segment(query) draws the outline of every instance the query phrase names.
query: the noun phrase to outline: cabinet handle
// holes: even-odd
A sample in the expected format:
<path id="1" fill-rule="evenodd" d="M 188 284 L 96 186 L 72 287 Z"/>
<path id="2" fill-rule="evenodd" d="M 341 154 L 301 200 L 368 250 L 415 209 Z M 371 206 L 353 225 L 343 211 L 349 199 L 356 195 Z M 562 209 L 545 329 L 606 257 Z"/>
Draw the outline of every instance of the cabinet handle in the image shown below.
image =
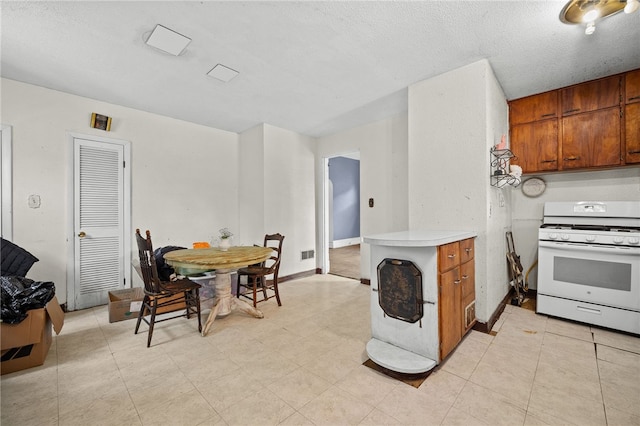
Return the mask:
<path id="1" fill-rule="evenodd" d="M 556 162 L 556 160 L 542 160 L 541 163 L 551 163 Z"/>
<path id="2" fill-rule="evenodd" d="M 471 252 L 473 250 L 470 248 L 465 248 L 465 250 L 467 254 Z"/>
<path id="3" fill-rule="evenodd" d="M 550 117 L 557 115 L 554 113 L 549 113 L 541 115 L 541 118 Z"/>
<path id="4" fill-rule="evenodd" d="M 636 100 L 640 99 L 640 96 L 635 96 L 634 97 L 630 97 L 629 96 L 628 101 Z"/>
<path id="5" fill-rule="evenodd" d="M 562 112 L 565 114 L 567 114 L 580 111 L 580 108 L 575 108 L 577 109 L 572 109 Z"/>
<path id="6" fill-rule="evenodd" d="M 455 258 L 456 255 L 454 254 L 450 254 L 447 256 L 450 260 L 451 259 Z"/>
<path id="7" fill-rule="evenodd" d="M 470 277 L 467 275 L 463 275 L 462 278 L 464 280 L 468 279 Z"/>
<path id="8" fill-rule="evenodd" d="M 640 154 L 640 150 L 635 150 L 633 151 L 628 151 L 628 154 Z"/>
<path id="9" fill-rule="evenodd" d="M 455 279 L 454 284 L 460 284 L 461 282 L 461 280 L 456 280 Z"/>
<path id="10" fill-rule="evenodd" d="M 580 159 L 579 155 L 578 157 L 570 157 L 564 158 L 564 161 L 573 161 L 578 160 Z"/>

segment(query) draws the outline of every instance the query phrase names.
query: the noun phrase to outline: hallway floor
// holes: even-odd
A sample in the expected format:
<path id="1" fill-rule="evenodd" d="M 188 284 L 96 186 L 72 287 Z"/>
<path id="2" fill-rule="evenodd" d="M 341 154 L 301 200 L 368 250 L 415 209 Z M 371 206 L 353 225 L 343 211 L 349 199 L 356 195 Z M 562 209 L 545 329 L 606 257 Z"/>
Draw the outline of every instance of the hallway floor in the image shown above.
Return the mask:
<path id="1" fill-rule="evenodd" d="M 146 333 L 134 335 L 135 320 L 109 324 L 106 306 L 66 314 L 63 332 L 55 338 L 44 366 L 1 376 L 1 425 L 428 425 L 640 425 L 640 338 L 543 316 L 518 307 L 507 306 L 494 328 L 495 336 L 471 331 L 448 359 L 417 388 L 388 377 L 362 365 L 368 358 L 363 348 L 370 337 L 369 298 L 370 286 L 332 275 L 317 275 L 280 284 L 283 307 L 272 300 L 259 305 L 266 317 L 259 320 L 238 312 L 216 320 L 208 337 L 199 336 L 195 319 L 180 319 L 157 324 L 151 348 L 146 349 Z"/>

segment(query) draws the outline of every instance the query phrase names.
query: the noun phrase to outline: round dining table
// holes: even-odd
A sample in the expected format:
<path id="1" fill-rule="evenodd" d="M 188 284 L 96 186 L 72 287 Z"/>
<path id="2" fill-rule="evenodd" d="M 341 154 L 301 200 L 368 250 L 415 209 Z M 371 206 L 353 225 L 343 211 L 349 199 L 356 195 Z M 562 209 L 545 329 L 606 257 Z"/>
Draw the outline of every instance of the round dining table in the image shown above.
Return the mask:
<path id="1" fill-rule="evenodd" d="M 233 306 L 257 318 L 263 318 L 265 314 L 244 301 L 232 296 L 231 281 L 231 273 L 245 266 L 261 263 L 270 257 L 273 251 L 270 247 L 247 246 L 235 246 L 223 251 L 219 248 L 187 249 L 171 251 L 164 255 L 165 262 L 173 267 L 177 274 L 185 276 L 200 274 L 206 271 L 215 270 L 216 301 L 202 330 L 202 336 L 206 336 L 217 316 L 222 317 L 231 313 Z"/>

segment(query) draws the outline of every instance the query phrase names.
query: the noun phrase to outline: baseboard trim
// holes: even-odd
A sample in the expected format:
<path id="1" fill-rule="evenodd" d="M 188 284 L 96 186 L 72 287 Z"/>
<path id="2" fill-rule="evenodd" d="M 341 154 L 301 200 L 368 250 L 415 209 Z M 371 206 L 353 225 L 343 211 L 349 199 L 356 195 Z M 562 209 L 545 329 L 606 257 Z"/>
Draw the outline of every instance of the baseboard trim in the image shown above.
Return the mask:
<path id="1" fill-rule="evenodd" d="M 283 282 L 293 280 L 310 276 L 312 276 L 318 273 L 318 269 L 314 270 L 312 270 L 304 271 L 285 276 L 281 277 L 278 278 L 278 282 Z"/>
<path id="2" fill-rule="evenodd" d="M 484 323 L 477 321 L 473 327 L 473 331 L 474 330 L 488 334 L 490 333 L 493 326 L 497 321 L 504 310 L 506 305 L 511 303 L 510 302 L 512 298 L 513 288 L 512 286 L 509 292 L 508 292 L 499 304 L 489 319 L 486 323 Z"/>

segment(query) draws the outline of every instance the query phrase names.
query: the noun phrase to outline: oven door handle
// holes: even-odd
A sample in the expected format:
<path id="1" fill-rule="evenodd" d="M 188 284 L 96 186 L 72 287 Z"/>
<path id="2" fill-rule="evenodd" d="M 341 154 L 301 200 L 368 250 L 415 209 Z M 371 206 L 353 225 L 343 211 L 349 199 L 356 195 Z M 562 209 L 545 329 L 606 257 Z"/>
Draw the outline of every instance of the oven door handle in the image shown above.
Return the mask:
<path id="1" fill-rule="evenodd" d="M 596 253 L 621 254 L 629 255 L 640 254 L 640 247 L 617 246 L 597 245 L 578 243 L 559 242 L 539 241 L 538 247 L 541 248 L 570 249 L 576 251 L 592 252 Z"/>

